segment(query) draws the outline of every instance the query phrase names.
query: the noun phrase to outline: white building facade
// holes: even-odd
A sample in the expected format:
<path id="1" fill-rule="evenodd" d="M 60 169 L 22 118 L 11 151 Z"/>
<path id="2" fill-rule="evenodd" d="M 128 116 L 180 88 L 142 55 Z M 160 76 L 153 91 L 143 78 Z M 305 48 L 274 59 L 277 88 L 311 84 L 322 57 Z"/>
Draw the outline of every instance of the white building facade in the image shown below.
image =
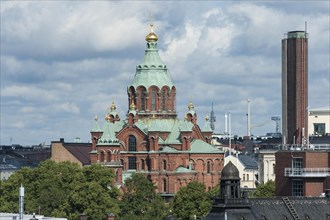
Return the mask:
<path id="1" fill-rule="evenodd" d="M 309 110 L 308 121 L 308 132 L 309 136 L 319 136 L 330 135 L 330 108 L 321 108 L 319 109 L 311 109 Z"/>
<path id="2" fill-rule="evenodd" d="M 263 184 L 266 183 L 271 180 L 274 181 L 275 181 L 275 153 L 279 150 L 266 149 L 268 150 L 260 150 L 258 154 L 258 159 L 259 179 L 259 183 Z"/>
<path id="3" fill-rule="evenodd" d="M 233 155 L 228 155 L 224 160 L 225 163 L 224 166 L 230 161 L 236 166 L 239 171 L 240 180 L 241 188 L 254 189 L 256 188 L 256 184 L 258 181 L 257 177 L 258 175 L 258 168 L 256 167 L 250 167 L 243 163 L 241 159 L 240 159 L 238 155 L 237 157 Z"/>

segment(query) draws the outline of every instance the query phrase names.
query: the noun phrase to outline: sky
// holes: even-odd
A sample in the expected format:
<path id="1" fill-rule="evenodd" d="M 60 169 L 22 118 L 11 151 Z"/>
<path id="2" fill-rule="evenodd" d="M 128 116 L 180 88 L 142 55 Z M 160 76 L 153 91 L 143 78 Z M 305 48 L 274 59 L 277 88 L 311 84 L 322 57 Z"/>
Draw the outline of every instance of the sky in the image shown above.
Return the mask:
<path id="1" fill-rule="evenodd" d="M 62 138 L 69 142 L 78 137 L 84 142 L 90 142 L 90 132 L 95 114 L 99 117 L 100 126 L 103 126 L 106 110 L 114 100 L 121 119 L 125 119 L 128 108 L 127 86 L 132 82 L 136 67 L 142 60 L 146 46 L 145 36 L 150 32 L 150 17 L 153 17 L 154 29 L 159 38 L 158 43 L 159 54 L 167 66 L 177 90 L 177 115 L 182 120 L 188 109 L 189 100 L 193 101 L 198 118 L 198 124 L 203 127 L 206 115 L 210 115 L 212 104 L 216 116 L 215 133 L 223 133 L 225 129 L 225 114 L 231 112 L 231 133 L 241 136 L 247 134 L 247 99 L 250 99 L 251 133 L 256 136 L 275 131 L 275 122 L 271 120 L 272 115 L 281 117 L 281 41 L 288 31 L 305 30 L 305 21 L 307 21 L 307 31 L 309 35 L 309 109 L 330 107 L 329 43 L 330 35 L 330 1 L 263 1 L 258 1 L 45 1 L 1 1 L 1 129 L 0 144 L 12 144 L 31 145 L 43 143 L 47 145 Z"/>

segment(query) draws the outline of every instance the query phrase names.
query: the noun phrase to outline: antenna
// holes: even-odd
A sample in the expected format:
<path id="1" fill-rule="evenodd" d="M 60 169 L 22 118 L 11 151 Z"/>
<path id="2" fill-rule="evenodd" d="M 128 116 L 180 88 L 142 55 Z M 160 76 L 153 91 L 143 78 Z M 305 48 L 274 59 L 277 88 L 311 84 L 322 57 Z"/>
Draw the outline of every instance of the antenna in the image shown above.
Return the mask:
<path id="1" fill-rule="evenodd" d="M 213 110 L 213 101 L 212 104 L 212 108 L 211 115 L 210 119 L 211 123 L 210 125 L 213 132 L 215 129 L 215 127 L 216 117 Z"/>
<path id="2" fill-rule="evenodd" d="M 305 21 L 305 41 L 307 37 L 307 21 Z"/>

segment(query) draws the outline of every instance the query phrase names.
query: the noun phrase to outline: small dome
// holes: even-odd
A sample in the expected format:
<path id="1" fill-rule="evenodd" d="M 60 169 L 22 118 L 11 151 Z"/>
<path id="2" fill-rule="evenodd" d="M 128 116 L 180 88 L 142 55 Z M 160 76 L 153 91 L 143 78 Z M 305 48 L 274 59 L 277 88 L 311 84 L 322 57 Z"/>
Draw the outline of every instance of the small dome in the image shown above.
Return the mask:
<path id="1" fill-rule="evenodd" d="M 146 37 L 146 41 L 149 42 L 154 42 L 158 41 L 158 37 L 154 32 L 153 28 L 153 24 L 151 24 L 150 27 L 150 32 Z"/>
<path id="2" fill-rule="evenodd" d="M 226 180 L 233 179 L 231 180 L 240 179 L 239 175 L 239 171 L 235 165 L 230 161 L 229 162 L 223 169 L 221 173 L 221 178 L 222 180 Z"/>

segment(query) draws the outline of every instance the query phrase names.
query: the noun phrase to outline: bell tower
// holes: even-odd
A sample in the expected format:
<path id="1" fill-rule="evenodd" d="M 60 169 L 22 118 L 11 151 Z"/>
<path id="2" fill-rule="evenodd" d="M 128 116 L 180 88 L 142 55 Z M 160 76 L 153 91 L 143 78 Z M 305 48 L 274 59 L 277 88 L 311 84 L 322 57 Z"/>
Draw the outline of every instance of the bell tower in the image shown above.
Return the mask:
<path id="1" fill-rule="evenodd" d="M 154 27 L 152 23 L 150 25 L 150 32 L 145 38 L 147 42 L 144 56 L 141 63 L 137 66 L 135 75 L 131 85 L 129 85 L 127 90 L 128 94 L 128 104 L 134 103 L 138 115 L 140 120 L 145 121 L 150 119 L 175 118 L 177 117 L 176 108 L 176 89 L 172 81 L 166 65 L 162 61 L 158 52 L 157 45 L 158 37 L 154 31 Z"/>

